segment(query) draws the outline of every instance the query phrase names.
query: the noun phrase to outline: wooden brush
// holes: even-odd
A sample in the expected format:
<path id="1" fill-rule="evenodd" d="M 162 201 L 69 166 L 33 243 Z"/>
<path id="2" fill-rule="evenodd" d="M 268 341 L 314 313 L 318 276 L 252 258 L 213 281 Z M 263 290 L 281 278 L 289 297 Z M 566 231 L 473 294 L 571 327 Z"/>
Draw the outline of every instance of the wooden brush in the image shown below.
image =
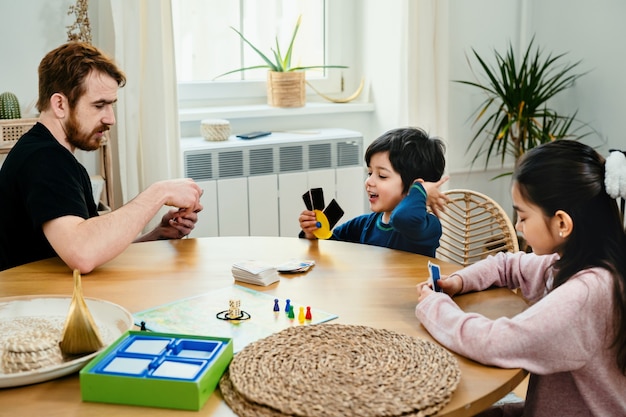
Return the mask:
<path id="1" fill-rule="evenodd" d="M 64 327 L 61 341 L 59 344 L 61 351 L 64 355 L 80 355 L 95 352 L 104 346 L 97 327 L 83 297 L 80 271 L 76 269 L 73 271 L 74 283 L 73 294 L 68 314 Z"/>

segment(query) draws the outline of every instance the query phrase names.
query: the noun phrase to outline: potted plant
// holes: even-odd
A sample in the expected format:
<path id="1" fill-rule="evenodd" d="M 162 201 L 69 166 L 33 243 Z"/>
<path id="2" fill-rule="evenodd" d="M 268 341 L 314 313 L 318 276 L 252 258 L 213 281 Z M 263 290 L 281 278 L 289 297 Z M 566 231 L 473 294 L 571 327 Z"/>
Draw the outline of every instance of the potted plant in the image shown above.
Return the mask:
<path id="1" fill-rule="evenodd" d="M 504 165 L 507 155 L 512 156 L 515 162 L 528 150 L 547 142 L 564 139 L 578 140 L 590 134 L 591 130 L 586 129 L 587 125 L 576 120 L 577 111 L 570 115 L 564 115 L 549 106 L 548 102 L 558 94 L 572 86 L 584 73 L 574 73 L 580 62 L 561 64 L 565 54 L 549 54 L 544 57 L 540 48 L 533 48 L 534 37 L 529 44 L 520 62 L 516 57 L 510 44 L 505 56 L 495 51 L 495 65 L 491 65 L 472 48 L 473 53 L 483 72 L 482 79 L 486 80 L 484 84 L 477 81 L 455 81 L 479 89 L 487 95 L 475 111 L 474 125 L 478 127 L 468 146 L 468 150 L 473 147 L 477 149 L 472 161 L 472 166 L 480 157 L 485 156 L 485 170 L 493 156 L 499 158 L 501 165 Z M 520 249 L 530 251 L 522 236 L 518 236 Z M 517 223 L 517 213 L 513 211 L 513 224 Z M 511 175 L 510 171 L 493 178 Z"/>
<path id="2" fill-rule="evenodd" d="M 516 60 L 511 44 L 504 56 L 495 51 L 495 66 L 490 65 L 472 48 L 473 53 L 483 71 L 484 84 L 477 81 L 455 81 L 460 83 L 478 88 L 486 94 L 485 100 L 476 108 L 474 124 L 479 125 L 467 148 L 478 147 L 472 164 L 482 156 L 486 156 L 485 169 L 491 157 L 499 157 L 503 166 L 507 155 L 512 155 L 515 161 L 528 150 L 546 142 L 562 139 L 580 139 L 592 132 L 580 132 L 585 125 L 576 120 L 577 111 L 570 115 L 562 115 L 547 104 L 554 96 L 572 86 L 582 74 L 572 72 L 581 62 L 570 64 L 560 64 L 565 54 L 554 55 L 549 54 L 544 58 L 539 48 L 533 49 L 534 37 L 529 44 L 521 61 Z M 510 174 L 506 173 L 497 177 Z"/>
<path id="3" fill-rule="evenodd" d="M 253 69 L 268 68 L 267 83 L 268 105 L 278 107 L 302 107 L 305 103 L 305 70 L 311 69 L 332 68 L 347 68 L 346 66 L 330 65 L 306 66 L 298 66 L 292 67 L 291 63 L 293 47 L 301 22 L 302 16 L 299 16 L 297 21 L 288 47 L 284 56 L 279 46 L 278 37 L 276 37 L 276 49 L 271 49 L 273 60 L 248 41 L 240 31 L 231 26 L 231 29 L 235 31 L 246 44 L 247 44 L 261 57 L 265 64 L 258 65 L 236 69 L 219 75 L 217 78 L 234 73 Z"/>

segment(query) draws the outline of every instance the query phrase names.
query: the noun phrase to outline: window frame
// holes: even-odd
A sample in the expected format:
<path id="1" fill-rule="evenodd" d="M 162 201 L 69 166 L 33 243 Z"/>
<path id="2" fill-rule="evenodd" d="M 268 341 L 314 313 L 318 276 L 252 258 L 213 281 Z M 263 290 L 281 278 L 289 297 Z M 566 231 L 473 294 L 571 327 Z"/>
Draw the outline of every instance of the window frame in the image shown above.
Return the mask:
<path id="1" fill-rule="evenodd" d="M 326 69 L 324 77 L 307 80 L 318 90 L 327 94 L 342 93 L 344 85 L 350 85 L 350 77 L 353 77 L 355 64 L 354 47 L 349 47 L 356 43 L 355 35 L 356 31 L 355 8 L 354 0 L 326 0 L 325 7 L 325 23 L 326 61 L 327 65 L 347 65 L 346 69 Z M 187 82 L 178 82 L 178 96 L 179 108 L 209 107 L 214 106 L 257 104 L 266 102 L 266 82 L 259 80 L 254 81 L 246 80 L 218 80 L 209 81 Z M 307 89 L 307 98 L 316 94 L 311 89 Z"/>

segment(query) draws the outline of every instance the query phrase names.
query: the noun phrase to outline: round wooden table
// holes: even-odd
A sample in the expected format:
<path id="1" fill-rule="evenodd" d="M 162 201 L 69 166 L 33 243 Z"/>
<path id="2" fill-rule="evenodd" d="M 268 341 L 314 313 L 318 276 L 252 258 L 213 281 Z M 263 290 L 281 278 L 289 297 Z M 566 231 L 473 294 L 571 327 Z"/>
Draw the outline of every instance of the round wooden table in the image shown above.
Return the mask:
<path id="1" fill-rule="evenodd" d="M 366 325 L 433 340 L 413 314 L 417 298 L 415 285 L 428 277 L 427 261 L 431 260 L 440 265 L 442 274 L 449 274 L 461 267 L 419 255 L 372 246 L 332 241 L 311 241 L 295 238 L 265 237 L 217 237 L 141 243 L 131 245 L 127 250 L 115 259 L 83 277 L 84 296 L 107 300 L 125 307 L 132 313 L 170 302 L 233 285 L 231 265 L 237 261 L 253 259 L 277 265 L 293 259 L 313 259 L 317 264 L 307 273 L 281 276 L 280 282 L 264 287 L 240 284 L 282 298 L 297 299 L 318 309 L 338 314 L 337 323 Z M 190 412 L 155 408 L 81 402 L 78 374 L 28 386 L 0 389 L 0 409 L 13 415 L 80 416 L 188 416 Z M 461 381 L 450 402 L 439 412 L 438 416 L 471 416 L 488 407 L 516 387 L 525 377 L 526 371 L 519 369 L 503 369 L 485 366 L 457 355 L 462 373 Z M 51 258 L 0 272 L 0 294 L 4 297 L 12 296 L 60 294 L 69 296 L 72 292 L 72 273 L 59 258 Z M 456 296 L 455 301 L 466 311 L 475 311 L 491 318 L 516 315 L 526 307 L 525 301 L 506 288 Z M 206 416 L 234 416 L 217 389 L 197 415 Z"/>

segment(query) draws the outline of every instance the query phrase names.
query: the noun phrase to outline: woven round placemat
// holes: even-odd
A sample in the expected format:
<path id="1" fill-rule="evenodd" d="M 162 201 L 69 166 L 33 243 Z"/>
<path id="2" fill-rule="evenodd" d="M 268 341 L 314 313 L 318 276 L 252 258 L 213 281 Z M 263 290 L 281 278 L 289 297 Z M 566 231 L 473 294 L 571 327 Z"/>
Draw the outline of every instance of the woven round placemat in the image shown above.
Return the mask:
<path id="1" fill-rule="evenodd" d="M 235 356 L 220 383 L 222 394 L 229 405 L 239 416 L 278 416 L 291 415 L 307 417 L 323 417 L 355 415 L 364 417 L 395 416 L 426 416 L 434 414 L 448 402 L 460 379 L 460 371 L 456 359 L 449 352 L 432 342 L 386 330 L 357 325 L 319 324 L 320 325 L 292 327 L 250 344 Z"/>

